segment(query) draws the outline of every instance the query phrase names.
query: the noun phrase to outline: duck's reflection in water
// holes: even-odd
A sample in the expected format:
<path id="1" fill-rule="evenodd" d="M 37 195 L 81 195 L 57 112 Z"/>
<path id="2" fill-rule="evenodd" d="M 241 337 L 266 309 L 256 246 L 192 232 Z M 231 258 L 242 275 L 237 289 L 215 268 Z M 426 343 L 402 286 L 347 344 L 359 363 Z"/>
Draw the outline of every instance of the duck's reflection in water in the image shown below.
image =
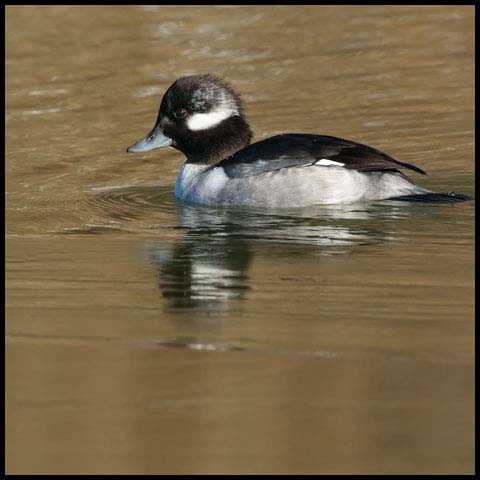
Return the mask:
<path id="1" fill-rule="evenodd" d="M 228 306 L 229 302 L 242 296 L 245 289 L 248 289 L 248 279 L 245 273 L 248 269 L 252 255 L 247 243 L 240 240 L 228 242 L 228 246 L 223 246 L 215 239 L 209 239 L 187 235 L 187 238 L 170 247 L 164 243 L 158 244 L 148 244 L 148 256 L 158 268 L 159 287 L 163 297 L 168 298 L 175 307 L 194 308 L 202 307 L 206 309 L 221 309 Z"/>
<path id="2" fill-rule="evenodd" d="M 177 228 L 185 229 L 185 237 L 171 244 L 160 241 L 148 242 L 146 249 L 148 258 L 158 269 L 159 287 L 163 297 L 169 299 L 169 305 L 176 308 L 189 308 L 197 310 L 223 310 L 231 308 L 245 297 L 245 293 L 250 288 L 248 271 L 255 255 L 283 257 L 310 256 L 343 254 L 355 251 L 361 245 L 381 242 L 389 239 L 385 219 L 397 218 L 406 212 L 400 208 L 391 205 L 386 207 L 376 205 L 319 207 L 292 211 L 264 211 L 223 209 L 194 206 L 180 202 L 176 204 L 177 214 Z"/>

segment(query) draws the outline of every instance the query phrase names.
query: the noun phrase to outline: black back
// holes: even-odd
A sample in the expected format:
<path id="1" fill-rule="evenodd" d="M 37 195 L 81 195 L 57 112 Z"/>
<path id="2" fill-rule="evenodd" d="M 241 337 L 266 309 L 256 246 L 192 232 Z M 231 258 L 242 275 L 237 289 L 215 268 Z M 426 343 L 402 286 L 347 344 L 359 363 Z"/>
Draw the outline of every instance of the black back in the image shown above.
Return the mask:
<path id="1" fill-rule="evenodd" d="M 314 165 L 318 160 L 326 159 L 345 164 L 343 168 L 356 170 L 362 172 L 409 169 L 425 175 L 423 170 L 413 165 L 397 161 L 383 152 L 362 144 L 330 136 L 303 134 L 282 134 L 251 144 L 222 161 L 217 165 L 223 167 L 229 178 L 249 177 L 284 168 L 308 166 Z"/>

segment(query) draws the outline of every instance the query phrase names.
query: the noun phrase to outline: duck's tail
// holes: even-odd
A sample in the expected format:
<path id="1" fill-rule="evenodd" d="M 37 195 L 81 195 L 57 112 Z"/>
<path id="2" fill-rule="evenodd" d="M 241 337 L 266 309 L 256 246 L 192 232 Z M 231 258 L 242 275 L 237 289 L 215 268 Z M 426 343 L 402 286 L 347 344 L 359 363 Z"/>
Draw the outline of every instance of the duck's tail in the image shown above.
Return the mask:
<path id="1" fill-rule="evenodd" d="M 469 201 L 475 198 L 470 196 L 453 192 L 427 192 L 425 193 L 414 194 L 408 195 L 400 196 L 389 198 L 392 200 L 411 202 L 434 203 L 451 203 Z"/>

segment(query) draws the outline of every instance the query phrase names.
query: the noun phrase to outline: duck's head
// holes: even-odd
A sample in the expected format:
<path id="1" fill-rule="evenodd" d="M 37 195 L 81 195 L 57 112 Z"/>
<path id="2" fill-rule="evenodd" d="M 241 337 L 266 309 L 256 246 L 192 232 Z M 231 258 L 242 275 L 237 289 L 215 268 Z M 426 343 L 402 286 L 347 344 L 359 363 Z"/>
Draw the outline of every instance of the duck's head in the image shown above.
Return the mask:
<path id="1" fill-rule="evenodd" d="M 179 78 L 169 87 L 163 97 L 155 126 L 145 137 L 129 147 L 126 152 L 143 152 L 163 147 L 172 146 L 185 154 L 190 162 L 212 164 L 216 163 L 238 151 L 250 143 L 252 134 L 244 114 L 240 97 L 227 82 L 213 75 L 193 75 Z"/>

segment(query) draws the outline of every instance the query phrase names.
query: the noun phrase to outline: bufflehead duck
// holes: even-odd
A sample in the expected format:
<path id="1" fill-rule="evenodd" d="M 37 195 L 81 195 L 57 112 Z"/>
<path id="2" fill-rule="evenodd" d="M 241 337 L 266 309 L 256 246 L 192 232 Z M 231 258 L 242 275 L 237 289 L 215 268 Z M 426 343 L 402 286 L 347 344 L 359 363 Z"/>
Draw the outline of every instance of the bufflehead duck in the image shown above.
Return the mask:
<path id="1" fill-rule="evenodd" d="M 345 203 L 396 198 L 411 199 L 468 199 L 457 194 L 438 194 L 414 185 L 400 170 L 404 169 L 424 174 L 423 170 L 413 165 L 400 162 L 374 148 L 351 141 L 330 136 L 306 134 L 282 134 L 250 144 L 252 133 L 245 116 L 240 97 L 227 82 L 213 75 L 192 75 L 178 78 L 164 94 L 155 126 L 145 137 L 129 147 L 126 152 L 141 152 L 171 146 L 186 154 L 186 160 L 179 172 L 175 187 L 175 196 L 188 201 L 207 205 L 269 207 L 301 207 L 319 204 Z"/>

